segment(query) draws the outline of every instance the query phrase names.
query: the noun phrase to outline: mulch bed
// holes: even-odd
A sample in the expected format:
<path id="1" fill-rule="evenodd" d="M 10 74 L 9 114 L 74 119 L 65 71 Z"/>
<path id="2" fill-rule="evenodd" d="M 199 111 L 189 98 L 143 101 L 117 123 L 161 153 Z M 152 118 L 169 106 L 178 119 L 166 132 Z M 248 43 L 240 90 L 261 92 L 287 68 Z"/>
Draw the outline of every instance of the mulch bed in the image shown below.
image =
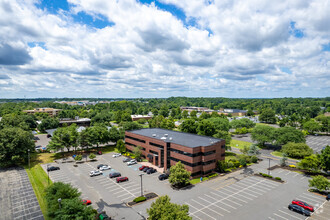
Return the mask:
<path id="1" fill-rule="evenodd" d="M 137 204 L 142 203 L 147 201 L 158 197 L 159 196 L 155 193 L 148 193 L 143 196 L 147 198 L 145 199 L 147 200 L 143 201 L 137 203 L 133 201 L 132 202 L 128 202 L 127 205 L 128 206 L 132 206 Z"/>
<path id="2" fill-rule="evenodd" d="M 266 177 L 263 176 L 259 174 L 254 174 L 254 176 L 258 176 L 264 178 L 277 182 L 283 183 L 286 182 L 282 180 L 278 180 L 274 178 Z"/>

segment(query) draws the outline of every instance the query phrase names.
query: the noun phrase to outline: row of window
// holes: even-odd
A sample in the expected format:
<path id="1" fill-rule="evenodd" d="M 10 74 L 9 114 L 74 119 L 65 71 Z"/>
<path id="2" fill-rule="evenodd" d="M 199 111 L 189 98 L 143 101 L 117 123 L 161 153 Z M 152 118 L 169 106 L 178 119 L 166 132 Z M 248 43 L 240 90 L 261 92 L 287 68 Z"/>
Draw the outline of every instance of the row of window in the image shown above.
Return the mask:
<path id="1" fill-rule="evenodd" d="M 146 143 L 146 141 L 144 140 L 133 137 L 127 135 L 126 134 L 125 139 L 128 138 L 142 143 Z"/>
<path id="2" fill-rule="evenodd" d="M 178 158 L 171 157 L 170 159 L 176 162 L 182 161 L 181 162 L 182 164 L 192 167 L 203 165 L 207 165 L 210 164 L 215 163 L 215 160 L 211 160 L 206 162 L 203 162 L 199 161 L 201 162 L 191 163 L 181 160 L 177 159 Z"/>
<path id="3" fill-rule="evenodd" d="M 137 147 L 137 146 L 131 143 L 127 142 L 127 141 L 126 139 L 125 144 L 135 147 Z M 140 146 L 143 151 L 145 151 L 147 149 L 145 148 Z"/>
<path id="4" fill-rule="evenodd" d="M 150 145 L 157 147 L 161 149 L 165 148 L 163 147 L 165 146 L 161 145 L 155 143 L 149 142 Z"/>
<path id="5" fill-rule="evenodd" d="M 199 152 L 194 154 L 186 152 L 171 148 L 170 151 L 173 152 L 187 156 L 191 157 L 204 156 L 215 154 L 216 151 L 215 150 L 206 152 L 202 153 L 204 152 Z"/>

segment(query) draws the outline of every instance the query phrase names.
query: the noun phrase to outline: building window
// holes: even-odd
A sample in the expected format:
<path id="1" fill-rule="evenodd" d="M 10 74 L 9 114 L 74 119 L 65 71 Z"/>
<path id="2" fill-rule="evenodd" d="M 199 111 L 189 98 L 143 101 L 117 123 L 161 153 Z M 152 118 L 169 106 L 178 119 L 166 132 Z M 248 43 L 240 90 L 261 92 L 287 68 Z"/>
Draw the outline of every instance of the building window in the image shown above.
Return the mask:
<path id="1" fill-rule="evenodd" d="M 216 151 L 214 150 L 212 151 L 204 152 L 203 155 L 204 156 L 215 154 Z"/>
<path id="2" fill-rule="evenodd" d="M 150 145 L 155 146 L 161 149 L 164 149 L 164 147 L 165 146 L 161 145 L 155 143 L 149 142 Z"/>
<path id="3" fill-rule="evenodd" d="M 126 134 L 125 139 L 128 138 L 142 143 L 146 143 L 146 141 L 141 139 L 135 138 L 127 135 Z"/>
<path id="4" fill-rule="evenodd" d="M 125 144 L 136 147 L 137 146 L 133 144 L 126 141 L 125 140 Z"/>
<path id="5" fill-rule="evenodd" d="M 157 155 L 158 155 L 158 152 L 151 150 L 149 150 L 149 152 L 154 154 Z"/>
<path id="6" fill-rule="evenodd" d="M 225 157 L 225 153 L 224 153 L 220 155 L 223 157 Z"/>
<path id="7" fill-rule="evenodd" d="M 222 145 L 221 148 L 224 149 L 225 149 L 225 145 Z"/>

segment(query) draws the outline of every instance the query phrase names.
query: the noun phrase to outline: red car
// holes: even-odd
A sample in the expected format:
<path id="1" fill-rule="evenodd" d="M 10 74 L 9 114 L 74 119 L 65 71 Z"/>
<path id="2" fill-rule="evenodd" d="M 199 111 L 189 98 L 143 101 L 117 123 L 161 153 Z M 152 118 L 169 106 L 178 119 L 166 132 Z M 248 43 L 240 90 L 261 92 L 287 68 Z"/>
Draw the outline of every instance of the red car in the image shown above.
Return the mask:
<path id="1" fill-rule="evenodd" d="M 128 177 L 117 177 L 116 180 L 117 183 L 127 181 L 129 180 Z"/>
<path id="2" fill-rule="evenodd" d="M 84 200 L 81 200 L 84 205 L 90 205 L 91 204 L 91 200 L 87 200 L 83 199 Z"/>
<path id="3" fill-rule="evenodd" d="M 140 167 L 139 168 L 140 172 L 141 171 L 145 168 L 150 168 L 147 166 L 142 166 Z"/>
<path id="4" fill-rule="evenodd" d="M 102 155 L 102 151 L 98 151 L 97 153 L 98 155 Z"/>
<path id="5" fill-rule="evenodd" d="M 297 205 L 309 211 L 314 212 L 314 207 L 302 201 L 297 200 L 293 200 L 292 203 L 292 204 Z"/>

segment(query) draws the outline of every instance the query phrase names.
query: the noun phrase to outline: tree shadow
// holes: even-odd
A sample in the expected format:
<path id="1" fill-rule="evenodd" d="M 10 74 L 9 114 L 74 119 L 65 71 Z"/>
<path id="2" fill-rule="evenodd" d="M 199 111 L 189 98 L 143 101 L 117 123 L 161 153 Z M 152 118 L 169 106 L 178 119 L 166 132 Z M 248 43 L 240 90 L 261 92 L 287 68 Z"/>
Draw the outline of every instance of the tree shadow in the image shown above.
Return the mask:
<path id="1" fill-rule="evenodd" d="M 103 199 L 101 199 L 97 202 L 96 203 L 96 204 L 98 207 L 97 211 L 100 212 L 102 212 L 103 211 L 105 207 L 116 208 L 130 208 L 124 203 L 110 204 L 106 203 Z"/>

